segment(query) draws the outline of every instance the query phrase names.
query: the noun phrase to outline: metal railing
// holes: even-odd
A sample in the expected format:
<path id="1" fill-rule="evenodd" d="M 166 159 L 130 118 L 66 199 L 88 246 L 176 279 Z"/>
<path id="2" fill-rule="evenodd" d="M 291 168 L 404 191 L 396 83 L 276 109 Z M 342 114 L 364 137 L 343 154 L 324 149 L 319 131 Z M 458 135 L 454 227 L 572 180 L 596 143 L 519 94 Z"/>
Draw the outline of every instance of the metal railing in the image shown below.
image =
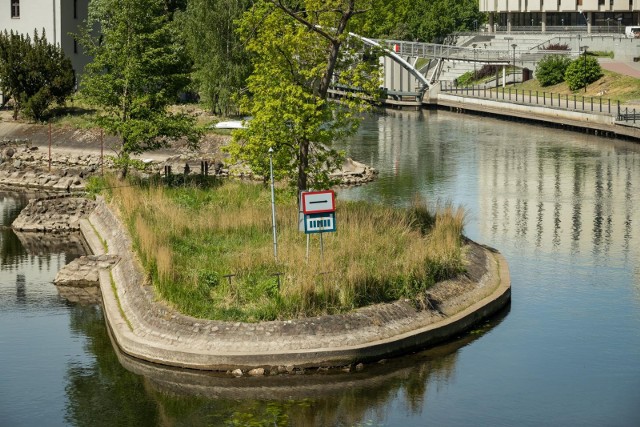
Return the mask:
<path id="1" fill-rule="evenodd" d="M 621 119 L 621 110 L 619 101 L 613 101 L 608 98 L 561 94 L 536 90 L 527 90 L 511 88 L 492 88 L 473 86 L 460 87 L 448 82 L 440 82 L 440 90 L 457 96 L 478 98 L 515 103 L 526 105 L 540 106 L 587 113 L 593 114 L 613 116 L 615 114 L 622 121 L 626 121 L 629 119 Z M 636 119 L 640 120 L 640 113 Z"/>
<path id="2" fill-rule="evenodd" d="M 623 113 L 621 109 L 618 110 L 618 114 L 616 120 L 619 121 L 631 122 L 635 124 L 636 124 L 636 122 L 640 124 L 640 112 L 636 112 L 636 109 L 629 110 L 628 108 L 625 108 Z"/>

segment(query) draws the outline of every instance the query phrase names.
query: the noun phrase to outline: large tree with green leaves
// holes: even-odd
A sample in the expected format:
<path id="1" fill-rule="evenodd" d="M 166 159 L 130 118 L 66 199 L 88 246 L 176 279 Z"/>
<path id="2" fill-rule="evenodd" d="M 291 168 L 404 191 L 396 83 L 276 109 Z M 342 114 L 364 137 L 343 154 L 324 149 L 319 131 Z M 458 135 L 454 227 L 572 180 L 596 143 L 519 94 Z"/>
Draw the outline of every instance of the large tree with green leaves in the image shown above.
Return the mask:
<path id="1" fill-rule="evenodd" d="M 41 36 L 36 30 L 32 38 L 27 35 L 6 32 L 0 33 L 0 89 L 4 95 L 5 100 L 12 99 L 14 108 L 13 117 L 17 120 L 19 112 L 23 110 L 27 116 L 40 121 L 49 107 L 54 102 L 63 103 L 73 92 L 75 85 L 75 76 L 70 60 L 65 56 L 60 47 L 48 43 L 43 29 Z"/>
<path id="2" fill-rule="evenodd" d="M 250 74 L 251 66 L 248 55 L 235 30 L 235 23 L 250 6 L 253 0 L 190 0 L 185 13 L 181 14 L 177 19 L 181 25 L 190 55 L 194 62 L 194 81 L 198 92 L 209 109 L 214 113 L 228 115 L 236 110 L 234 99 L 235 95 L 243 89 L 246 83 L 246 78 Z"/>
<path id="3" fill-rule="evenodd" d="M 259 0 L 244 16 L 240 23 L 240 34 L 252 56 L 254 71 L 248 80 L 249 95 L 244 100 L 253 117 L 247 128 L 234 134 L 234 141 L 228 149 L 232 157 L 247 162 L 256 173 L 267 175 L 269 163 L 268 149 L 273 148 L 274 173 L 280 178 L 285 178 L 300 190 L 311 188 L 324 188 L 329 185 L 329 173 L 340 164 L 341 154 L 331 148 L 332 141 L 356 132 L 361 112 L 368 107 L 366 99 L 378 90 L 380 78 L 377 54 L 365 55 L 365 48 L 358 39 L 349 36 L 349 25 L 353 17 L 371 10 L 371 0 L 308 0 L 296 1 L 274 0 Z M 331 84 L 338 84 L 350 90 L 352 95 L 338 103 L 327 100 Z"/>
<path id="4" fill-rule="evenodd" d="M 87 28 L 82 37 L 82 41 L 88 53 L 94 59 L 86 67 L 81 86 L 81 92 L 89 101 L 100 108 L 96 122 L 108 133 L 120 137 L 123 143 L 117 157 L 126 175 L 131 155 L 163 147 L 168 143 L 186 137 L 191 144 L 197 144 L 198 136 L 194 118 L 186 114 L 169 112 L 168 106 L 176 102 L 179 94 L 190 82 L 191 64 L 184 48 L 174 21 L 169 19 L 169 13 L 164 0 L 91 0 Z"/>
<path id="5" fill-rule="evenodd" d="M 477 0 L 415 0 L 407 10 L 406 22 L 407 28 L 406 37 L 412 40 L 428 42 L 442 42 L 447 36 L 456 31 L 474 30 L 474 21 L 478 26 L 485 20 L 485 15 L 479 12 L 479 5 Z"/>

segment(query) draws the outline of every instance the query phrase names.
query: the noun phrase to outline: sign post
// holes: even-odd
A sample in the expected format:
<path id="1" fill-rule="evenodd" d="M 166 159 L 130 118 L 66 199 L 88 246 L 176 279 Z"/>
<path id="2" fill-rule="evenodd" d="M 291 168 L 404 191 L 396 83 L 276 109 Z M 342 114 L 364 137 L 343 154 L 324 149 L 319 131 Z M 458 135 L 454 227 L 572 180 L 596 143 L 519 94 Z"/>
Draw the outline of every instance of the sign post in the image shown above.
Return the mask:
<path id="1" fill-rule="evenodd" d="M 309 256 L 309 238 L 310 234 L 320 234 L 321 253 L 321 262 L 324 263 L 323 236 L 323 232 L 336 232 L 336 219 L 335 192 L 330 189 L 325 191 L 310 191 L 301 193 L 301 201 L 300 205 L 302 209 L 300 230 L 307 234 L 307 249 L 306 258 L 308 264 Z"/>

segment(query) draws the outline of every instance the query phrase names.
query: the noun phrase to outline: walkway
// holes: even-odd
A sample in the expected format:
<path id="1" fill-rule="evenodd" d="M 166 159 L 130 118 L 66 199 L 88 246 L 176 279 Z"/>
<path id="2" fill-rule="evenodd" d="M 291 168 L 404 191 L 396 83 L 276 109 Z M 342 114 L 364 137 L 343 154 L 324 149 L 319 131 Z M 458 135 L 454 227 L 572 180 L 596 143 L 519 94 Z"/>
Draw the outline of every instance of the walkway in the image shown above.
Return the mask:
<path id="1" fill-rule="evenodd" d="M 616 61 L 612 59 L 606 58 L 600 58 L 599 62 L 602 68 L 604 69 L 624 75 L 629 76 L 636 78 L 640 78 L 640 63 L 634 62 L 622 62 Z"/>

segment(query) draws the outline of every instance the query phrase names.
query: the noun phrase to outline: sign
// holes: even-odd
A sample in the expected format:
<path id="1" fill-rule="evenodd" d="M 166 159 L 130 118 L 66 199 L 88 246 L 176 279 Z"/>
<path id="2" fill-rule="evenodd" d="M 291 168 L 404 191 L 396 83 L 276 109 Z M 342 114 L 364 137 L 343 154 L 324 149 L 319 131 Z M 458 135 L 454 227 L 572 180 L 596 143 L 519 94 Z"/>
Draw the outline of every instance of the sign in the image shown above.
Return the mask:
<path id="1" fill-rule="evenodd" d="M 303 192 L 301 196 L 302 198 L 302 210 L 305 215 L 320 213 L 334 212 L 336 210 L 335 205 L 335 193 L 331 190 L 326 190 L 328 191 Z"/>
<path id="2" fill-rule="evenodd" d="M 327 213 L 306 214 L 304 218 L 304 230 L 306 234 L 318 233 L 335 232 L 336 230 L 336 219 L 335 212 L 325 212 Z"/>

